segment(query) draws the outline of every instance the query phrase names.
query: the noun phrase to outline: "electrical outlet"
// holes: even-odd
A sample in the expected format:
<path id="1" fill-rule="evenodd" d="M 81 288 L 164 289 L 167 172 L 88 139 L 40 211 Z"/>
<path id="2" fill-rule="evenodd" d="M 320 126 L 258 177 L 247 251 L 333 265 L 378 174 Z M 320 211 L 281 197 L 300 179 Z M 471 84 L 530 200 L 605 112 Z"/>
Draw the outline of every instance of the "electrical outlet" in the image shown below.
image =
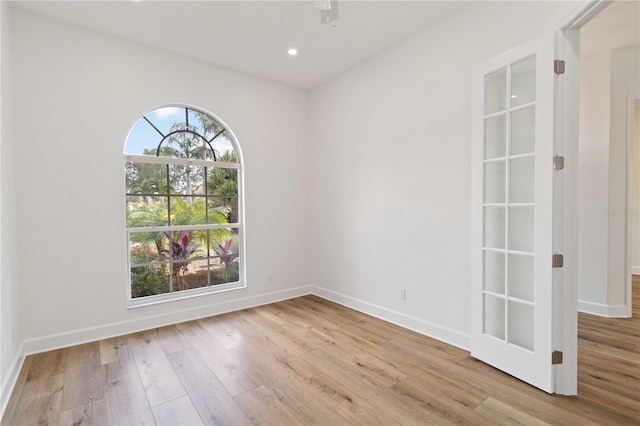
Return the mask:
<path id="1" fill-rule="evenodd" d="M 406 301 L 406 289 L 401 289 L 400 292 L 400 300 L 405 301 Z"/>

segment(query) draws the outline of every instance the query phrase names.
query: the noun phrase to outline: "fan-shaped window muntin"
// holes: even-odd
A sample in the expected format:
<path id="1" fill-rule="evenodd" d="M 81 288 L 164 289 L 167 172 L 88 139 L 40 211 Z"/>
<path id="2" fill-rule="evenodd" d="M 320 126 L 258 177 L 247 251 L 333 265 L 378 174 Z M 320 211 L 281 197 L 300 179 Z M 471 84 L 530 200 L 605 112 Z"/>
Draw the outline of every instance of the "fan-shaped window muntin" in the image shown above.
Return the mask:
<path id="1" fill-rule="evenodd" d="M 243 247 L 241 215 L 241 187 L 242 169 L 235 139 L 230 131 L 218 120 L 208 114 L 193 108 L 171 106 L 156 109 L 140 118 L 130 131 L 125 148 L 126 221 L 129 268 L 129 297 L 131 304 L 146 303 L 150 300 L 170 300 L 188 295 L 205 294 L 233 287 L 240 287 L 243 280 Z"/>

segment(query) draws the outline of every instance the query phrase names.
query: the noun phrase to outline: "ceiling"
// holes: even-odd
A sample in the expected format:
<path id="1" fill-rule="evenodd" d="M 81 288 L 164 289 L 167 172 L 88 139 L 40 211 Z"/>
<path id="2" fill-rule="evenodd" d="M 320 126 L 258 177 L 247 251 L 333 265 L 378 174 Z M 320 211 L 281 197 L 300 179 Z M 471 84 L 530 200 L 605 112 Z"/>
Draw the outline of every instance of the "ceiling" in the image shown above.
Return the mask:
<path id="1" fill-rule="evenodd" d="M 312 88 L 345 71 L 358 63 L 417 31 L 439 21 L 445 16 L 464 6 L 465 2 L 439 1 L 339 1 L 340 18 L 335 25 L 320 24 L 320 11 L 314 7 L 313 1 L 143 1 L 17 1 L 10 4 L 15 8 L 184 55 L 306 89 Z M 298 49 L 298 56 L 290 57 L 286 52 L 291 46 Z"/>
<path id="2" fill-rule="evenodd" d="M 587 56 L 607 52 L 613 49 L 634 46 L 640 44 L 640 2 L 636 1 L 615 1 L 595 17 L 581 29 L 581 56 Z"/>

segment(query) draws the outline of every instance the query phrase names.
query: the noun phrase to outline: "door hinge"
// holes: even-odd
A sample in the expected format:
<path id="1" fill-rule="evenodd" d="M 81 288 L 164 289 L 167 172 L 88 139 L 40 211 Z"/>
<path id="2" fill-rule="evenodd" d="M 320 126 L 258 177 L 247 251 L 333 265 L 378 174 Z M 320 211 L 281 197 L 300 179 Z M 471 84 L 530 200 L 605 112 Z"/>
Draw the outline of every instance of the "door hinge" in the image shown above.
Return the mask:
<path id="1" fill-rule="evenodd" d="M 553 254 L 552 261 L 552 267 L 555 268 L 559 268 L 563 267 L 564 262 L 563 255 L 561 254 Z"/>
<path id="2" fill-rule="evenodd" d="M 555 351 L 552 352 L 552 357 L 551 355 L 552 361 L 552 365 L 562 364 L 563 362 L 563 352 L 555 350 Z"/>
<path id="3" fill-rule="evenodd" d="M 563 156 L 555 155 L 553 158 L 553 164 L 554 170 L 563 170 L 564 168 L 565 159 Z"/>
<path id="4" fill-rule="evenodd" d="M 558 75 L 564 74 L 565 72 L 565 61 L 563 60 L 554 60 L 554 73 Z"/>

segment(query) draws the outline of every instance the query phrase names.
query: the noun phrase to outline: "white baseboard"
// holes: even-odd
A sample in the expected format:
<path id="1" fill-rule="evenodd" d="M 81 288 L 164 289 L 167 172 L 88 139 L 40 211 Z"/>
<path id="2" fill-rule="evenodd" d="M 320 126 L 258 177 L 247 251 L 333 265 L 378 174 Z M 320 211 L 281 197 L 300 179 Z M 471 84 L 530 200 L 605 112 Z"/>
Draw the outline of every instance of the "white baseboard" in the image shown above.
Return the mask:
<path id="1" fill-rule="evenodd" d="M 632 269 L 632 274 L 636 275 L 640 275 L 640 266 L 633 266 Z"/>
<path id="2" fill-rule="evenodd" d="M 589 302 L 578 300 L 578 311 L 584 313 L 605 317 L 612 318 L 626 318 L 630 317 L 630 312 L 626 305 L 608 305 Z"/>
<path id="3" fill-rule="evenodd" d="M 470 335 L 426 321 L 422 319 L 380 306 L 336 292 L 331 290 L 316 286 L 311 286 L 312 293 L 318 296 L 350 308 L 411 330 L 416 332 L 436 339 L 468 351 L 470 350 Z"/>
<path id="4" fill-rule="evenodd" d="M 0 420 L 3 417 L 12 393 L 17 381 L 20 372 L 24 363 L 25 356 L 24 355 L 24 343 L 21 343 L 16 352 L 16 355 L 8 369 L 6 377 L 1 385 L 0 394 Z"/>
<path id="5" fill-rule="evenodd" d="M 23 355 L 33 354 L 80 344 L 169 325 L 253 307 L 310 294 L 311 286 L 303 286 L 289 289 L 217 303 L 210 304 L 168 313 L 119 322 L 93 327 L 79 329 L 67 332 L 49 335 L 25 340 Z"/>

